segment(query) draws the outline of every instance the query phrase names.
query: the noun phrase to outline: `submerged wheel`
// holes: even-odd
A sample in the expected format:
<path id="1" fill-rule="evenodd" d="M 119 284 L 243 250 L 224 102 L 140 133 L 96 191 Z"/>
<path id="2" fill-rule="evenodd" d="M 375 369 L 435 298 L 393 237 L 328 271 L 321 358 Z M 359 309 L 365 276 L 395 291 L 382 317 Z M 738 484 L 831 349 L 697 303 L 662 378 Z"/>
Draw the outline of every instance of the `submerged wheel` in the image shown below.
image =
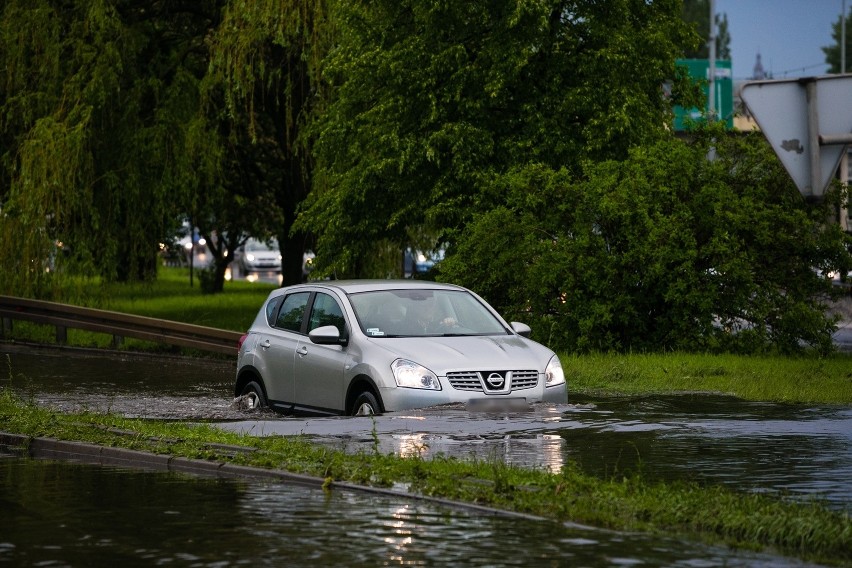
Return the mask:
<path id="1" fill-rule="evenodd" d="M 352 408 L 352 416 L 366 416 L 379 414 L 381 411 L 378 401 L 372 392 L 366 391 L 358 395 Z"/>
<path id="2" fill-rule="evenodd" d="M 242 388 L 241 396 L 245 402 L 245 407 L 249 410 L 256 410 L 268 407 L 267 406 L 267 401 L 262 386 L 256 381 L 250 381 Z"/>

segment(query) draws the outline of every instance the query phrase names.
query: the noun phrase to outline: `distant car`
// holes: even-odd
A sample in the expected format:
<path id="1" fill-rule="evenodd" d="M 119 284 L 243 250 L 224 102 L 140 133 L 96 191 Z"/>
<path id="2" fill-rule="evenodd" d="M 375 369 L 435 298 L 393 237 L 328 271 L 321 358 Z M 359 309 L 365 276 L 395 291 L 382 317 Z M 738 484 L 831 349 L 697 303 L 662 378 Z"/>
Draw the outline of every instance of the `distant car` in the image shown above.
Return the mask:
<path id="1" fill-rule="evenodd" d="M 325 415 L 369 415 L 459 402 L 471 409 L 514 409 L 539 401 L 566 403 L 567 389 L 561 363 L 553 351 L 527 337 L 531 328 L 518 322 L 509 324 L 477 294 L 458 286 L 413 280 L 325 281 L 276 289 L 268 296 L 247 333 L 240 340 L 234 393 L 248 408 L 267 407 L 282 413 Z"/>
<path id="2" fill-rule="evenodd" d="M 445 254 L 444 249 L 439 249 L 429 252 L 420 251 L 407 248 L 404 252 L 404 276 L 407 278 L 413 278 L 420 274 L 424 274 L 429 272 L 434 267 L 436 263 L 443 259 Z"/>
<path id="3" fill-rule="evenodd" d="M 303 254 L 302 272 L 303 280 L 306 280 L 314 269 L 316 256 L 314 252 L 310 250 L 306 250 Z"/>
<path id="4" fill-rule="evenodd" d="M 282 256 L 280 252 L 277 240 L 263 241 L 251 237 L 240 250 L 239 265 L 244 274 L 256 272 L 276 272 L 281 270 L 281 266 Z"/>

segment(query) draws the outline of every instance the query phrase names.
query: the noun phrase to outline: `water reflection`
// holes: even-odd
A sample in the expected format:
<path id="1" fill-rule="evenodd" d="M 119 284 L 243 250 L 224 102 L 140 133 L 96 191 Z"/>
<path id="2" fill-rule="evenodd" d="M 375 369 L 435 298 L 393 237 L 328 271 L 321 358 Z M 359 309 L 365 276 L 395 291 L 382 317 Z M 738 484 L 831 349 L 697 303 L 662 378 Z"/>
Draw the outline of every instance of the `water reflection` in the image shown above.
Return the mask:
<path id="1" fill-rule="evenodd" d="M 640 471 L 650 479 L 686 479 L 724 484 L 739 489 L 777 492 L 801 499 L 823 499 L 830 507 L 852 511 L 852 409 L 844 407 L 819 407 L 748 402 L 725 396 L 673 396 L 624 400 L 601 400 L 565 417 L 579 427 L 560 429 L 560 435 L 566 442 L 571 456 L 586 470 L 600 475 L 629 474 Z"/>
<path id="2" fill-rule="evenodd" d="M 557 471 L 570 459 L 578 463 L 583 471 L 604 477 L 640 474 L 651 480 L 685 480 L 724 484 L 739 490 L 781 493 L 791 498 L 824 500 L 830 508 L 852 511 L 852 409 L 841 407 L 813 407 L 745 402 L 731 397 L 706 395 L 661 397 L 644 399 L 587 399 L 571 405 L 538 405 L 531 412 L 502 415 L 472 414 L 459 407 L 442 407 L 369 418 L 339 418 L 305 419 L 258 416 L 251 420 L 222 423 L 219 427 L 255 435 L 299 435 L 344 451 L 375 451 L 387 453 L 428 458 L 442 455 L 467 459 L 488 460 Z"/>
<path id="3" fill-rule="evenodd" d="M 852 512 L 852 408 L 746 402 L 727 396 L 694 395 L 616 398 L 572 397 L 572 405 L 534 405 L 530 411 L 501 414 L 468 412 L 461 406 L 447 406 L 369 418 L 289 418 L 269 413 L 251 413 L 231 408 L 234 364 L 228 361 L 106 357 L 100 352 L 79 356 L 20 350 L 9 353 L 11 380 L 0 380 L 0 387 L 9 384 L 22 395 L 62 410 L 107 410 L 127 416 L 219 422 L 220 427 L 254 435 L 299 435 L 345 451 L 375 451 L 427 458 L 445 456 L 463 459 L 496 460 L 516 465 L 557 471 L 570 460 L 579 464 L 584 471 L 601 476 L 641 474 L 652 480 L 682 479 L 724 484 L 741 490 L 778 492 L 797 499 L 822 499 L 833 508 Z"/>
<path id="4" fill-rule="evenodd" d="M 803 566 L 801 562 L 768 554 L 756 554 L 673 539 L 578 529 L 553 522 L 485 515 L 392 497 L 336 490 L 329 492 L 284 484 L 190 477 L 173 473 L 136 471 L 90 465 L 0 457 L 0 564 L 58 566 L 118 565 L 123 566 L 177 565 L 182 566 L 404 566 L 458 565 L 471 566 L 595 566 L 628 565 L 728 567 Z"/>

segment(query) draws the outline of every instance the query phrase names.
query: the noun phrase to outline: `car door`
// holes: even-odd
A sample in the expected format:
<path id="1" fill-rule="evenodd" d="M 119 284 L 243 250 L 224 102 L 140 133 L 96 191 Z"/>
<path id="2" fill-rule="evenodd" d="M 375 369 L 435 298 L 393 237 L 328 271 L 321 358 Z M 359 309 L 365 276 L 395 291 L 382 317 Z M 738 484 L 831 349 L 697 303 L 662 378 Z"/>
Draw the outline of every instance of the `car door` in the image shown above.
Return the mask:
<path id="1" fill-rule="evenodd" d="M 284 410 L 296 403 L 294 367 L 298 345 L 303 337 L 301 333 L 304 318 L 311 293 L 306 291 L 289 294 L 284 298 L 280 309 L 270 331 L 259 337 L 258 350 L 264 361 L 262 373 L 266 380 L 266 388 L 270 404 Z"/>
<path id="2" fill-rule="evenodd" d="M 303 335 L 296 349 L 295 369 L 296 383 L 296 398 L 300 406 L 304 405 L 309 410 L 321 412 L 344 412 L 345 388 L 344 382 L 346 366 L 350 358 L 345 347 L 338 345 L 316 345 Z M 317 292 L 314 296 L 310 311 L 307 331 L 329 325 L 335 325 L 343 338 L 347 336 L 349 328 L 338 300 L 328 293 Z"/>

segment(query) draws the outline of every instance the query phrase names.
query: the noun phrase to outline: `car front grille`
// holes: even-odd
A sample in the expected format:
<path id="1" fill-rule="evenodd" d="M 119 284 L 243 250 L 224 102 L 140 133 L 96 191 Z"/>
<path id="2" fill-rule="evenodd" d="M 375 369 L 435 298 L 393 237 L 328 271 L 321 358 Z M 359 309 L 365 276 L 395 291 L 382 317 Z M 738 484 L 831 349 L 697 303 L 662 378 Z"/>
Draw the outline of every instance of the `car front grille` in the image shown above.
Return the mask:
<path id="1" fill-rule="evenodd" d="M 459 390 L 475 392 L 488 392 L 494 390 L 487 387 L 485 379 L 492 371 L 461 371 L 447 373 L 447 378 L 454 389 Z M 534 370 L 519 370 L 515 371 L 499 372 L 510 379 L 511 391 L 514 391 L 533 388 L 538 384 L 538 372 Z"/>

